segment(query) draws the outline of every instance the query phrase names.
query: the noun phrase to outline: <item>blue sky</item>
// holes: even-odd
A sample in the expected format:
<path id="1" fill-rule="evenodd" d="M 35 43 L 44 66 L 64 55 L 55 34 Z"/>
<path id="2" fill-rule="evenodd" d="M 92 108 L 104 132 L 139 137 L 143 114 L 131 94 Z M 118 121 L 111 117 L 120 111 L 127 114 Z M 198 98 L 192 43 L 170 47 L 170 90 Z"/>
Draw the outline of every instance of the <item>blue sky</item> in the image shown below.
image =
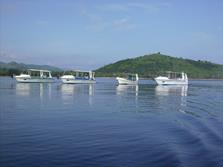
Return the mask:
<path id="1" fill-rule="evenodd" d="M 63 68 L 86 69 L 94 69 L 103 65 L 127 58 L 135 57 L 157 52 L 178 57 L 206 60 L 223 64 L 223 4 L 223 0 L 121 0 L 0 0 L 0 61 L 15 61 L 27 63 L 56 65 Z"/>

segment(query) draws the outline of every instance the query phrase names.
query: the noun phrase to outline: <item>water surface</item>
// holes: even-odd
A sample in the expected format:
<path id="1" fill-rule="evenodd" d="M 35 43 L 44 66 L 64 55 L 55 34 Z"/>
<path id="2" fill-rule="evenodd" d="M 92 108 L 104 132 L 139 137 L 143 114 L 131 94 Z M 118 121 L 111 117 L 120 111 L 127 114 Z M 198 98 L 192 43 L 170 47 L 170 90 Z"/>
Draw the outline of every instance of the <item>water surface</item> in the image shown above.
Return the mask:
<path id="1" fill-rule="evenodd" d="M 97 84 L 73 85 L 62 84 L 59 82 L 47 84 L 33 83 L 17 83 L 9 77 L 0 77 L 0 167 L 8 166 L 54 166 L 105 166 L 110 167 L 137 166 L 163 166 L 167 167 L 176 166 L 191 166 L 198 167 L 223 166 L 223 81 L 190 81 L 189 86 L 156 86 L 153 81 L 146 80 L 140 81 L 139 86 L 127 86 L 121 85 L 117 86 L 113 78 L 108 79 L 102 78 L 97 79 Z"/>

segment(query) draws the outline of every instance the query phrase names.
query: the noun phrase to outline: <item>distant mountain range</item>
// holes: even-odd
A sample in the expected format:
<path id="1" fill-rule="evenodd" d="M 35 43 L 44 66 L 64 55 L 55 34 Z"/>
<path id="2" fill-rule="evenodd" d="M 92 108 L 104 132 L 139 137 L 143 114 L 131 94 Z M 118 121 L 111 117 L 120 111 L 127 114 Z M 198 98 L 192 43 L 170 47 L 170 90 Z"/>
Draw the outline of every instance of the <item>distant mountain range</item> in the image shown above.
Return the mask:
<path id="1" fill-rule="evenodd" d="M 211 79 L 223 79 L 223 65 L 212 63 L 207 61 L 203 61 L 199 60 L 197 61 L 189 59 L 178 58 L 165 55 L 158 53 L 154 54 L 146 55 L 134 58 L 122 60 L 105 66 L 98 69 L 96 71 L 97 76 L 116 76 L 121 75 L 124 73 L 138 73 L 140 77 L 145 77 L 152 78 L 158 75 L 163 72 L 168 71 L 182 72 L 183 71 L 187 73 L 190 78 Z"/>
<path id="2" fill-rule="evenodd" d="M 42 69 L 54 71 L 61 71 L 63 70 L 57 67 L 46 65 L 42 65 L 28 64 L 13 62 L 6 63 L 2 62 L 0 62 L 0 69 L 4 68 L 9 69 L 23 69 L 21 70 L 26 69 Z"/>
<path id="3" fill-rule="evenodd" d="M 46 65 L 40 65 L 28 64 L 13 62 L 6 63 L 2 62 L 0 62 L 0 75 L 7 75 L 18 74 L 25 70 L 30 69 L 40 69 L 49 70 L 55 73 L 62 72 L 63 70 L 57 67 Z"/>

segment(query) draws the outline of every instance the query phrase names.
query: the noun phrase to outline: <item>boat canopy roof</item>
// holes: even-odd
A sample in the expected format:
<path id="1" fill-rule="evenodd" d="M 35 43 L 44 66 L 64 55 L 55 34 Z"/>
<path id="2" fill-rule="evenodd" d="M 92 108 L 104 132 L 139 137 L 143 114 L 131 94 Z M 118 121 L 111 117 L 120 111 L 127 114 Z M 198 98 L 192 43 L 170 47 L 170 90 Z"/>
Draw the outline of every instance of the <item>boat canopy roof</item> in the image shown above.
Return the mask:
<path id="1" fill-rule="evenodd" d="M 34 69 L 27 69 L 27 71 L 31 71 L 42 72 L 49 72 L 50 73 L 52 71 L 46 70 Z"/>

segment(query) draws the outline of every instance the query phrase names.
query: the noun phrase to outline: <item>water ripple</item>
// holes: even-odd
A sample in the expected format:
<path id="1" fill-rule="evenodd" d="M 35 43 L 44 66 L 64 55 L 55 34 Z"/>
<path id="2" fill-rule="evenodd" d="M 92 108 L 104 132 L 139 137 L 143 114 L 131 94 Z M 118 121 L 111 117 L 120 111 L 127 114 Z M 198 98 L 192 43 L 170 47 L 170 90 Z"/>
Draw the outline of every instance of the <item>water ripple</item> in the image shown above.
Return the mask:
<path id="1" fill-rule="evenodd" d="M 10 166 L 107 166 L 115 167 L 120 166 L 155 166 L 159 167 L 164 166 L 200 166 L 205 167 L 213 166 L 220 167 L 223 163 L 223 133 L 223 114 L 222 110 L 223 106 L 222 102 L 223 96 L 223 81 L 191 81 L 188 87 L 183 86 L 164 86 L 164 87 L 153 85 L 151 81 L 143 81 L 143 84 L 136 86 L 117 86 L 112 79 L 99 79 L 98 84 L 92 85 L 63 85 L 59 83 L 53 84 L 17 84 L 6 78 L 0 78 L 0 102 L 1 106 L 0 115 L 0 164 L 5 167 Z"/>

